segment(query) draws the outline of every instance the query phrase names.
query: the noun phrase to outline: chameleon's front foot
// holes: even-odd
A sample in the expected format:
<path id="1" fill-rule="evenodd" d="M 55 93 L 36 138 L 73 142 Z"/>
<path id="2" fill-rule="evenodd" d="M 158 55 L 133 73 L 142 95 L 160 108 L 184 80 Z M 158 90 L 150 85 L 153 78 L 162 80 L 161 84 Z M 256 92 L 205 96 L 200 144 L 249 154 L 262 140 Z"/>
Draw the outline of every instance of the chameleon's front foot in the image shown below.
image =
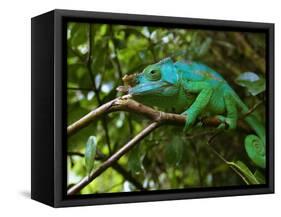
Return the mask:
<path id="1" fill-rule="evenodd" d="M 237 121 L 231 118 L 226 117 L 221 115 L 217 115 L 216 118 L 218 118 L 220 121 L 221 122 L 217 128 L 220 129 L 227 129 L 225 128 L 231 129 L 235 129 L 236 127 L 236 123 Z"/>
<path id="2" fill-rule="evenodd" d="M 188 132 L 191 128 L 191 126 L 195 123 L 196 117 L 196 116 L 191 113 L 192 112 L 186 111 L 182 113 L 182 115 L 186 115 L 186 119 L 184 128 L 184 132 Z"/>

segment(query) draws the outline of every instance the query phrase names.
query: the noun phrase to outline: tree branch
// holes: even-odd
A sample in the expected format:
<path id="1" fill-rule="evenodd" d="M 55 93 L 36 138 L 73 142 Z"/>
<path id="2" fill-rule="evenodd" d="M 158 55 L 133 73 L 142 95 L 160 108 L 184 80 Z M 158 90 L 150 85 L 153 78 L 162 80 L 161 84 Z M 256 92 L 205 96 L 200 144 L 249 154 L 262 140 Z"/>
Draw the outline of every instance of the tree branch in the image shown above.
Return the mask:
<path id="1" fill-rule="evenodd" d="M 87 126 L 92 122 L 96 120 L 106 114 L 113 112 L 120 111 L 124 111 L 133 112 L 137 114 L 142 115 L 148 119 L 158 122 L 175 125 L 184 125 L 186 120 L 186 116 L 181 115 L 172 113 L 165 113 L 144 105 L 132 99 L 130 99 L 130 95 L 125 95 L 125 96 L 117 98 L 106 103 L 97 108 L 86 115 L 74 123 L 67 127 L 67 131 L 68 137 L 74 134 L 81 129 Z M 205 126 L 210 126 L 214 127 L 219 125 L 221 123 L 219 119 L 215 117 L 209 117 L 201 120 Z M 248 132 L 251 131 L 246 124 L 238 120 L 238 127 Z"/>
<path id="2" fill-rule="evenodd" d="M 112 165 L 112 168 L 122 175 L 125 179 L 125 180 L 129 181 L 132 184 L 138 189 L 144 191 L 148 190 L 144 188 L 141 183 L 132 176 L 131 173 L 124 169 L 125 168 L 121 166 L 121 165 L 116 162 Z"/>
<path id="3" fill-rule="evenodd" d="M 107 160 L 101 164 L 98 168 L 90 173 L 90 175 L 84 178 L 78 183 L 70 188 L 67 192 L 68 195 L 72 195 L 78 192 L 91 182 L 94 179 L 98 176 L 108 168 L 121 157 L 125 154 L 132 148 L 141 140 L 160 125 L 160 122 L 153 122 L 145 128 L 138 134 L 126 144 L 115 153 Z"/>
<path id="4" fill-rule="evenodd" d="M 117 98 L 104 104 L 86 115 L 76 122 L 67 127 L 67 131 L 68 137 L 74 134 L 94 121 L 106 114 L 117 111 L 127 111 L 136 113 L 144 116 L 149 119 L 153 122 L 145 128 L 138 134 L 126 144 L 110 157 L 105 161 L 95 170 L 87 177 L 83 178 L 80 182 L 73 186 L 67 191 L 68 195 L 72 195 L 77 193 L 109 167 L 113 165 L 117 160 L 125 154 L 147 135 L 162 124 L 184 125 L 187 117 L 182 115 L 170 113 L 166 113 L 159 111 L 130 99 L 130 95 L 125 95 L 125 96 Z M 217 126 L 221 123 L 219 119 L 215 117 L 209 117 L 201 120 L 204 126 Z M 245 129 L 245 130 L 249 131 L 248 127 L 238 121 L 238 126 Z"/>
<path id="5" fill-rule="evenodd" d="M 132 176 L 130 172 L 129 172 L 125 169 L 117 162 L 115 162 L 112 166 L 112 168 L 122 175 L 125 179 L 126 180 L 133 184 L 137 189 L 144 191 L 146 190 L 138 180 L 137 180 Z M 97 155 L 94 160 L 106 160 L 107 157 L 101 152 L 98 149 L 97 151 Z M 84 154 L 79 152 L 68 152 L 67 155 L 74 156 L 84 157 Z"/>

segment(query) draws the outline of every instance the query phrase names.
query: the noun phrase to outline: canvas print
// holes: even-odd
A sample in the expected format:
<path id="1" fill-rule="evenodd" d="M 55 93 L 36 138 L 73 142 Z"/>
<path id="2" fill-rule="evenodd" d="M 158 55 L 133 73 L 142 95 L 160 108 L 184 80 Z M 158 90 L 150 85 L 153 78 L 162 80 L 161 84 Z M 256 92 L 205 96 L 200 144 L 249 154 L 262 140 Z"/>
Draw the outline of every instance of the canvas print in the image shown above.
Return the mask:
<path id="1" fill-rule="evenodd" d="M 67 42 L 66 62 L 67 94 L 67 142 L 66 146 L 67 195 L 94 195 L 107 193 L 138 192 L 220 188 L 231 187 L 236 188 L 267 184 L 266 131 L 266 61 L 266 34 L 261 32 L 249 32 L 151 26 L 139 26 L 86 22 L 68 22 L 66 34 Z"/>

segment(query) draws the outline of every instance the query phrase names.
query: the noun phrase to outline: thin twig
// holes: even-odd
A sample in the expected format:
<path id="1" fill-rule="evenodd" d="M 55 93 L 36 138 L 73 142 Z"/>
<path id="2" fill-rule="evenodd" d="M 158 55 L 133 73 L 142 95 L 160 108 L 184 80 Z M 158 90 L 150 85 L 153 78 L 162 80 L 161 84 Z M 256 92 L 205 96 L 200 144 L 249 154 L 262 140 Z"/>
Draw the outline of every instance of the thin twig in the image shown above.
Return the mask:
<path id="1" fill-rule="evenodd" d="M 104 162 L 95 170 L 88 176 L 84 178 L 79 182 L 75 185 L 70 188 L 67 193 L 68 195 L 72 195 L 77 193 L 108 168 L 121 157 L 125 154 L 140 141 L 156 128 L 160 126 L 160 122 L 153 122 L 145 128 L 138 134 L 126 144 L 115 153 L 107 160 Z"/>
<path id="2" fill-rule="evenodd" d="M 89 49 L 87 61 L 87 67 L 92 84 L 98 103 L 99 107 L 100 106 L 102 105 L 102 101 L 100 97 L 100 92 L 97 87 L 95 81 L 94 73 L 92 69 L 92 50 L 93 46 L 92 39 L 93 41 L 92 31 L 94 31 L 93 26 L 93 24 L 89 24 L 88 39 L 88 45 Z M 112 152 L 111 148 L 111 144 L 108 131 L 107 121 L 105 116 L 103 117 L 102 118 L 102 125 L 105 133 L 105 137 L 107 145 L 110 154 Z"/>
<path id="3" fill-rule="evenodd" d="M 263 103 L 263 101 L 261 101 L 257 103 L 246 112 L 247 113 L 242 114 L 242 116 L 243 118 L 249 115 L 256 110 L 257 107 Z"/>
<path id="4" fill-rule="evenodd" d="M 92 111 L 80 119 L 69 126 L 68 125 L 67 132 L 68 136 L 70 136 L 72 135 L 81 129 L 89 125 L 91 122 L 105 114 L 106 114 L 106 111 L 111 107 L 111 103 L 115 102 L 114 101 L 114 100 L 103 105 Z"/>
<path id="5" fill-rule="evenodd" d="M 122 78 L 122 74 L 121 65 L 119 60 L 118 55 L 116 48 L 116 46 L 114 41 L 113 28 L 111 24 L 110 26 L 110 36 L 112 41 L 113 47 L 114 58 L 117 69 L 118 74 L 119 78 Z"/>
<path id="6" fill-rule="evenodd" d="M 70 152 L 72 151 L 68 152 L 67 151 L 67 155 L 71 156 L 75 156 L 84 157 L 84 154 L 79 152 Z"/>
<path id="7" fill-rule="evenodd" d="M 131 174 L 131 173 L 127 171 L 117 162 L 115 162 L 112 166 L 112 168 L 122 175 L 125 179 L 126 180 L 133 184 L 137 189 L 144 191 L 146 190 L 139 181 L 134 178 Z M 101 152 L 98 150 L 97 149 L 97 154 L 94 160 L 106 160 L 107 157 Z M 79 152 L 68 152 L 67 155 L 74 156 L 84 157 L 84 154 Z"/>
<path id="8" fill-rule="evenodd" d="M 116 48 L 116 44 L 114 38 L 114 33 L 113 28 L 111 25 L 109 29 L 110 31 L 110 37 L 112 41 L 113 47 L 112 45 L 113 54 L 114 52 L 114 57 L 113 59 L 116 66 L 119 78 L 119 82 L 121 83 L 122 81 L 123 73 L 120 61 L 118 55 L 118 50 Z M 129 131 L 131 137 L 133 134 L 133 128 L 131 115 L 129 112 L 128 117 L 128 119 Z"/>
<path id="9" fill-rule="evenodd" d="M 213 142 L 214 138 L 220 134 L 221 132 L 220 130 L 219 132 L 215 134 L 208 140 L 207 144 L 208 146 L 214 154 L 226 164 L 239 176 L 247 183 L 244 177 L 235 167 L 231 166 L 229 161 L 228 161 L 215 149 L 211 143 Z"/>
<path id="10" fill-rule="evenodd" d="M 84 91 L 89 91 L 87 92 L 92 91 L 93 91 L 93 88 L 89 88 L 79 87 L 67 87 L 68 90 L 75 90 L 73 91 L 77 90 Z"/>
<path id="11" fill-rule="evenodd" d="M 137 189 L 144 191 L 148 190 L 147 189 L 143 187 L 141 183 L 132 176 L 131 173 L 124 169 L 124 167 L 123 167 L 119 164 L 117 163 L 119 162 L 115 162 L 112 166 L 112 168 L 116 170 L 119 173 L 128 181 L 134 185 Z"/>

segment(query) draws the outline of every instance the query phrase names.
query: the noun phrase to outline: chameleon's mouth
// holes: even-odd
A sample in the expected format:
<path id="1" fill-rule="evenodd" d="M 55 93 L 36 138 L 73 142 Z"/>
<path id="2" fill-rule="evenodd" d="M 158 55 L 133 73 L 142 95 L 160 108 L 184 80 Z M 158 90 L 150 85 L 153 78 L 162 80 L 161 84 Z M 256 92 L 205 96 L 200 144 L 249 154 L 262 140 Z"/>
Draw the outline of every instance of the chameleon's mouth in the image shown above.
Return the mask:
<path id="1" fill-rule="evenodd" d="M 128 93 L 132 95 L 142 95 L 154 93 L 160 93 L 165 88 L 170 86 L 172 85 L 167 82 L 161 81 L 158 81 L 154 82 L 149 82 L 141 84 L 139 84 L 131 88 L 129 88 Z"/>

